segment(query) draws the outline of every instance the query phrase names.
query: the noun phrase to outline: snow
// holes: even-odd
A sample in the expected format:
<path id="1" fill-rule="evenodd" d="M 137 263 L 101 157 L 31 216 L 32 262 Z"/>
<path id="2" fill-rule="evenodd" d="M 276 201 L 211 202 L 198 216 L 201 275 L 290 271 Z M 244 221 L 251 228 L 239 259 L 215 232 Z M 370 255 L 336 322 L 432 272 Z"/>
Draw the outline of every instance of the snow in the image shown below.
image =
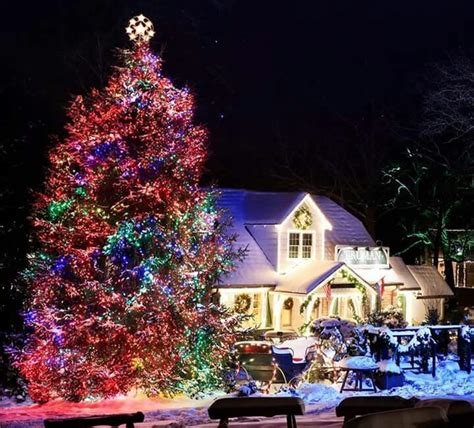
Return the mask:
<path id="1" fill-rule="evenodd" d="M 303 399 L 306 404 L 310 404 L 323 403 L 330 406 L 333 405 L 334 407 L 338 404 L 341 399 L 341 394 L 335 390 L 333 386 L 322 383 L 314 384 L 307 383 L 303 383 L 298 389 L 298 396 Z"/>
<path id="2" fill-rule="evenodd" d="M 387 360 L 382 360 L 377 363 L 378 367 L 379 372 L 400 374 L 401 373 L 401 369 L 400 368 L 393 360 L 389 359 Z"/>
<path id="3" fill-rule="evenodd" d="M 211 424 L 207 414 L 207 408 L 221 393 L 194 401 L 181 395 L 172 399 L 163 398 L 151 399 L 135 394 L 111 400 L 93 401 L 78 403 L 70 403 L 58 400 L 42 405 L 35 405 L 28 402 L 18 404 L 8 399 L 0 400 L 0 427 L 4 428 L 43 427 L 43 419 L 50 418 L 144 411 L 146 424 L 142 427 L 169 426 L 173 421 L 181 425 L 176 426 L 196 426 L 204 424 L 215 427 L 216 423 Z M 302 421 L 307 421 L 308 425 L 304 423 L 300 426 L 324 426 L 315 422 L 331 419 L 335 427 L 341 427 L 343 423 L 334 417 L 334 409 L 340 401 L 346 397 L 354 395 L 397 395 L 407 398 L 415 396 L 420 398 L 437 397 L 451 397 L 462 398 L 474 402 L 474 372 L 470 374 L 459 370 L 459 366 L 456 361 L 448 359 L 438 363 L 435 379 L 429 374 L 420 374 L 410 371 L 404 371 L 406 382 L 404 386 L 374 393 L 362 392 L 349 392 L 339 393 L 340 384 L 322 383 L 313 384 L 303 383 L 297 390 L 283 389 L 276 395 L 286 395 L 299 396 L 305 401 L 307 418 L 302 416 Z M 279 424 L 280 419 L 266 419 L 259 423 L 259 419 L 252 418 L 256 426 L 268 426 L 285 426 L 284 420 Z M 393 372 L 397 366 L 390 360 L 379 362 L 380 368 Z M 366 357 L 352 357 L 358 367 L 374 362 Z M 235 426 L 247 426 L 239 422 Z"/>
<path id="4" fill-rule="evenodd" d="M 378 367 L 373 358 L 365 356 L 349 356 L 351 357 L 346 357 L 335 363 L 336 366 L 338 367 L 350 369 L 375 369 Z"/>

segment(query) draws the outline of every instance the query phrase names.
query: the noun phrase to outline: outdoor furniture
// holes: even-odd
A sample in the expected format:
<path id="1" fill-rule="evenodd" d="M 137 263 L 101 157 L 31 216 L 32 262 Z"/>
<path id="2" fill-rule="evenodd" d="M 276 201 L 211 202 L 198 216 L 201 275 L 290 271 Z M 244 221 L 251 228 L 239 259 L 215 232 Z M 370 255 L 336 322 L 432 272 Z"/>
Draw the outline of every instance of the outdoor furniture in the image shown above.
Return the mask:
<path id="1" fill-rule="evenodd" d="M 134 428 L 134 423 L 139 423 L 144 421 L 144 414 L 140 411 L 135 413 L 108 415 L 101 415 L 82 417 L 55 419 L 48 419 L 44 421 L 45 428 L 85 428 L 97 426 L 104 426 L 119 427 L 120 425 L 124 425 L 128 428 Z"/>
<path id="2" fill-rule="evenodd" d="M 344 371 L 345 373 L 341 387 L 340 392 L 347 391 L 369 391 L 376 392 L 375 379 L 374 375 L 378 368 L 377 364 L 375 364 L 371 358 L 363 356 L 354 356 L 352 357 L 348 357 L 338 362 L 336 366 L 340 371 Z M 347 388 L 346 385 L 351 372 L 355 378 L 355 384 L 353 388 Z M 364 388 L 363 383 L 363 379 L 370 379 L 372 383 L 372 388 Z"/>
<path id="3" fill-rule="evenodd" d="M 229 425 L 229 418 L 258 416 L 269 417 L 280 415 L 287 415 L 287 428 L 296 428 L 296 422 L 295 415 L 303 415 L 305 411 L 304 403 L 300 398 L 294 397 L 233 397 L 228 397 L 220 398 L 213 402 L 208 409 L 209 419 L 220 419 L 219 428 L 227 428 Z"/>
<path id="4" fill-rule="evenodd" d="M 339 417 L 344 417 L 345 422 L 357 416 L 394 410 L 413 408 L 419 399 L 415 398 L 407 399 L 397 396 L 356 396 L 343 399 L 336 408 L 336 415 Z"/>
<path id="5" fill-rule="evenodd" d="M 422 364 L 419 362 L 415 361 L 415 351 L 409 351 L 410 359 L 410 367 L 402 367 L 400 363 L 400 352 L 397 352 L 396 357 L 396 362 L 399 367 L 403 370 L 416 370 L 422 373 L 423 369 Z M 401 343 L 402 338 L 404 338 L 408 341 L 413 338 L 416 334 L 417 329 L 413 328 L 408 328 L 401 330 L 401 329 L 391 332 L 396 337 L 399 344 Z M 436 375 L 436 344 L 433 339 L 431 346 L 431 358 L 432 362 L 431 373 L 434 378 Z"/>
<path id="6" fill-rule="evenodd" d="M 377 392 L 374 376 L 377 367 L 373 368 L 359 368 L 339 367 L 340 370 L 346 372 L 341 386 L 340 392 L 347 391 L 370 391 Z M 347 388 L 346 385 L 350 371 L 355 377 L 355 386 L 352 388 Z M 372 388 L 363 388 L 363 380 L 367 378 L 371 380 L 372 384 Z"/>
<path id="7" fill-rule="evenodd" d="M 257 381 L 266 382 L 272 381 L 275 373 L 275 363 L 271 351 L 271 346 L 268 342 L 254 341 L 238 342 L 236 346 L 240 368 L 246 373 L 247 377 Z M 282 383 L 286 382 L 283 378 L 282 372 L 277 370 L 276 375 L 276 381 Z"/>
<path id="8" fill-rule="evenodd" d="M 448 419 L 444 410 L 438 407 L 424 407 L 420 408 L 412 408 L 369 414 L 352 419 L 344 424 L 344 428 L 402 428 L 418 428 L 425 427 L 434 428 L 449 427 Z"/>
<path id="9" fill-rule="evenodd" d="M 468 401 L 464 400 L 436 398 L 432 399 L 421 400 L 415 403 L 415 408 L 428 407 L 438 407 L 444 410 L 452 427 L 455 428 L 472 428 L 474 424 L 474 409 Z"/>
<path id="10" fill-rule="evenodd" d="M 302 362 L 294 362 L 293 355 L 293 351 L 288 348 L 279 348 L 272 345 L 272 355 L 275 362 L 284 375 L 286 383 L 288 383 L 293 379 L 301 374 L 306 367 L 308 363 L 305 358 Z"/>

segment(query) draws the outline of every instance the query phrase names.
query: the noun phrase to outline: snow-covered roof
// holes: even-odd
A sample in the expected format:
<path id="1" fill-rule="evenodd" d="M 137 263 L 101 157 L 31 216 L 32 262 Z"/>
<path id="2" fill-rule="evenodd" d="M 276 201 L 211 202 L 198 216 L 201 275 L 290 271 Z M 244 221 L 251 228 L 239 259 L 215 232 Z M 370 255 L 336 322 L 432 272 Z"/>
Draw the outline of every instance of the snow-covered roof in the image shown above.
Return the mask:
<path id="1" fill-rule="evenodd" d="M 366 246 L 373 246 L 374 242 L 360 220 L 355 217 L 339 205 L 327 197 L 309 194 L 304 192 L 265 192 L 223 188 L 218 190 L 221 194 L 219 202 L 220 206 L 227 209 L 234 223 L 234 227 L 242 232 L 246 230 L 241 239 L 248 243 L 249 235 L 257 244 L 267 261 L 276 269 L 277 245 L 277 231 L 275 226 L 282 223 L 306 196 L 310 196 L 315 204 L 319 209 L 327 222 L 332 225 L 332 230 L 325 230 L 325 253 L 326 259 L 334 259 L 334 247 L 339 244 Z M 249 253 L 247 258 L 257 257 L 257 253 Z M 260 259 L 262 254 L 258 255 Z"/>
<path id="2" fill-rule="evenodd" d="M 232 224 L 229 233 L 237 235 L 235 244 L 236 248 L 246 249 L 246 255 L 244 260 L 237 263 L 237 269 L 225 277 L 221 278 L 221 283 L 230 285 L 241 286 L 267 285 L 274 286 L 277 282 L 277 274 L 275 269 L 255 240 L 245 226 L 246 220 L 245 211 L 241 208 L 245 205 L 245 193 L 239 190 L 234 190 L 226 189 L 226 191 L 221 191 L 221 195 L 218 202 L 219 206 L 227 210 L 227 215 L 231 216 Z"/>
<path id="3" fill-rule="evenodd" d="M 300 267 L 301 268 L 291 270 L 288 274 L 282 275 L 275 289 L 276 291 L 287 292 L 302 294 L 306 294 L 314 290 L 317 286 L 321 284 L 345 264 L 341 262 L 331 261 L 317 261 L 315 262 L 306 262 L 305 265 Z"/>
<path id="4" fill-rule="evenodd" d="M 454 295 L 452 290 L 434 266 L 424 265 L 410 265 L 406 266 L 419 285 L 421 290 L 421 296 L 418 298 L 435 298 L 450 297 Z"/>
<path id="5" fill-rule="evenodd" d="M 390 265 L 393 270 L 393 275 L 389 276 L 389 280 L 393 277 L 393 281 L 399 285 L 403 284 L 400 289 L 407 290 L 419 290 L 420 287 L 416 280 L 411 273 L 401 257 L 396 257 L 392 256 L 389 260 Z M 389 281 L 384 282 L 389 283 Z"/>
<path id="6" fill-rule="evenodd" d="M 226 188 L 218 190 L 221 195 L 217 204 L 225 209 L 233 224 L 230 232 L 237 236 L 236 247 L 246 249 L 246 256 L 243 261 L 237 263 L 237 269 L 221 279 L 221 285 L 230 285 L 234 287 L 257 286 L 275 287 L 276 291 L 307 294 L 323 283 L 343 266 L 349 267 L 340 262 L 333 261 L 335 245 L 374 246 L 374 241 L 360 221 L 335 202 L 324 196 L 310 195 L 303 192 L 263 192 Z M 309 196 L 333 229 L 325 229 L 325 260 L 314 260 L 305 262 L 283 274 L 277 273 L 278 244 L 278 233 L 277 226 L 286 220 L 293 210 Z M 439 273 L 432 266 L 406 266 L 401 257 L 389 257 L 390 268 L 380 268 L 364 269 L 353 266 L 350 269 L 368 284 L 373 285 L 383 277 L 386 285 L 401 285 L 400 289 L 406 291 L 421 291 L 422 298 L 432 298 L 452 296 L 452 292 Z"/>
<path id="7" fill-rule="evenodd" d="M 354 216 L 338 204 L 325 196 L 311 195 L 315 203 L 332 226 L 332 230 L 326 230 L 325 235 L 325 250 L 326 258 L 330 259 L 334 259 L 335 245 L 374 246 L 375 242 L 359 219 Z"/>

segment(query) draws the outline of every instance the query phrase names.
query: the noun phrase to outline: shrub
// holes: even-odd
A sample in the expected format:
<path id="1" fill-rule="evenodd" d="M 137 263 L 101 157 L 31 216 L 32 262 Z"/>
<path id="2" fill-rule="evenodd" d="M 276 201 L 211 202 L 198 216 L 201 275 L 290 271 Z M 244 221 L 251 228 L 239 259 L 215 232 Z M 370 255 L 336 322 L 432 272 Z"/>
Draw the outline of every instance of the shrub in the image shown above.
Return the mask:
<path id="1" fill-rule="evenodd" d="M 389 328 L 401 328 L 406 327 L 407 324 L 405 320 L 401 309 L 393 306 L 389 306 L 378 311 L 369 314 L 368 319 L 368 324 L 380 327 L 385 326 Z"/>

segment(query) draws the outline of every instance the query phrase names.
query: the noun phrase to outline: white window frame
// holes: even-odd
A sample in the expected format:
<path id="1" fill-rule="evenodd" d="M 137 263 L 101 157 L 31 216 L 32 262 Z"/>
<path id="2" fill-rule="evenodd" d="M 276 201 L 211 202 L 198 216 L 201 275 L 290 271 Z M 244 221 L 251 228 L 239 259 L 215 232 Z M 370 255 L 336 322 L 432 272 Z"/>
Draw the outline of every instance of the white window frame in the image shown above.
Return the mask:
<path id="1" fill-rule="evenodd" d="M 298 260 L 314 260 L 316 256 L 316 232 L 311 230 L 303 230 L 294 229 L 288 230 L 287 239 L 287 260 L 291 261 Z M 311 234 L 312 236 L 311 253 L 311 257 L 307 258 L 302 258 L 303 248 L 303 234 Z M 294 258 L 290 257 L 290 234 L 299 234 L 298 257 Z"/>

